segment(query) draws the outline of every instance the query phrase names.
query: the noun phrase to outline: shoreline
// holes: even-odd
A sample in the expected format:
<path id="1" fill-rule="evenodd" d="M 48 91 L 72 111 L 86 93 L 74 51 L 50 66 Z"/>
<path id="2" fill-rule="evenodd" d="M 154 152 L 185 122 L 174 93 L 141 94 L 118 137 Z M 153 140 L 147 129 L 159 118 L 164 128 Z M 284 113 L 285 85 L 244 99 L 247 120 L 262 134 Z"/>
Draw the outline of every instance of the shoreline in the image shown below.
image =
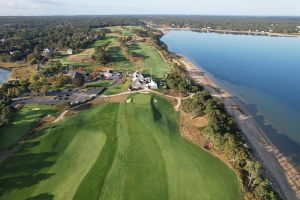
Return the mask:
<path id="1" fill-rule="evenodd" d="M 18 62 L 0 62 L 0 68 L 4 70 L 6 70 L 10 72 L 8 79 L 5 82 L 18 79 L 18 78 L 23 77 L 29 78 L 32 73 L 35 72 L 34 66 L 27 64 L 29 63 L 24 63 L 20 62 L 16 61 Z"/>
<path id="2" fill-rule="evenodd" d="M 0 65 L 0 70 L 4 70 L 8 72 L 9 74 L 9 75 L 6 80 L 1 81 L 0 79 L 0 83 L 2 86 L 3 83 L 7 83 L 8 81 L 13 79 L 12 74 L 13 70 L 12 69 L 1 66 Z"/>
<path id="3" fill-rule="evenodd" d="M 163 27 L 157 27 L 156 29 L 161 31 L 164 35 L 174 30 L 181 31 L 190 31 L 206 33 L 215 33 L 224 34 L 241 35 L 260 36 L 279 37 L 291 37 L 298 38 L 300 37 L 300 33 L 298 34 L 277 33 L 273 32 L 264 32 L 246 31 L 241 31 L 227 30 L 209 29 L 193 28 L 189 27 L 181 28 Z"/>
<path id="4" fill-rule="evenodd" d="M 189 76 L 197 82 L 202 84 L 206 90 L 210 92 L 212 96 L 222 99 L 228 111 L 235 119 L 241 129 L 242 134 L 250 147 L 254 152 L 254 154 L 262 163 L 265 169 L 265 173 L 272 182 L 274 187 L 287 199 L 295 199 L 300 198 L 300 186 L 297 186 L 297 177 L 300 177 L 299 173 L 295 169 L 289 161 L 273 144 L 255 120 L 253 116 L 251 116 L 243 104 L 237 100 L 223 87 L 221 86 L 214 80 L 208 76 L 206 71 L 200 66 L 193 63 L 184 56 L 179 55 L 180 59 L 174 59 L 175 62 L 184 66 Z M 291 171 L 293 172 L 293 176 L 291 176 Z"/>
<path id="5" fill-rule="evenodd" d="M 5 66 L 0 66 L 0 70 L 1 69 L 9 71 L 13 71 L 12 70 L 11 68 L 3 67 Z"/>

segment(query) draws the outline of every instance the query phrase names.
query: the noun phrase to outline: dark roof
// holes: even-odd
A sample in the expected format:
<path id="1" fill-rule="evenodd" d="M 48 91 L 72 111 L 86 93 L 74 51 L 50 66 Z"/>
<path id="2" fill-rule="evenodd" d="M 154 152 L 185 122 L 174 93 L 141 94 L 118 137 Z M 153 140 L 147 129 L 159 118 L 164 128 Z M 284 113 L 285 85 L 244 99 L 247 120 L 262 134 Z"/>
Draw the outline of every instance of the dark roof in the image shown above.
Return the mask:
<path id="1" fill-rule="evenodd" d="M 72 79 L 80 78 L 84 76 L 80 73 L 78 72 L 75 72 L 72 77 Z"/>

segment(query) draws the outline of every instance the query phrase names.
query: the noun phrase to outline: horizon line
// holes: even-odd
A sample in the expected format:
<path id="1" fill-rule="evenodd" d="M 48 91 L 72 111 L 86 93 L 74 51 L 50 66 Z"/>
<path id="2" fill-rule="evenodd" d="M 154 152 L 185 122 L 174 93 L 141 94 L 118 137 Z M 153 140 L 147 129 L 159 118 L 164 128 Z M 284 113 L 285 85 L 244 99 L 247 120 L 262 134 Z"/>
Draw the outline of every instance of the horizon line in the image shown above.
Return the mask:
<path id="1" fill-rule="evenodd" d="M 48 15 L 1 15 L 0 13 L 0 17 L 65 17 L 88 16 L 201 16 L 220 17 L 280 17 L 278 18 L 287 17 L 296 17 L 294 18 L 300 17 L 300 15 L 239 15 L 215 14 L 86 14 L 66 15 L 57 15 L 59 14 L 51 15 L 52 14 Z"/>

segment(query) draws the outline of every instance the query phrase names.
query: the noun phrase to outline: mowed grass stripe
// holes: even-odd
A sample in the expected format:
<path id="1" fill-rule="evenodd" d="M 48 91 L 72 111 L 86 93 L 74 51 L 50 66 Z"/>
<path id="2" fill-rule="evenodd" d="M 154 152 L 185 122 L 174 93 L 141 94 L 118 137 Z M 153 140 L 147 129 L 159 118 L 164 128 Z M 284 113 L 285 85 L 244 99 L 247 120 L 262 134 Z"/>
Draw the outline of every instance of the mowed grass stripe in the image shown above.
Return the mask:
<path id="1" fill-rule="evenodd" d="M 88 173 L 84 178 L 76 192 L 73 199 L 85 199 L 94 200 L 99 199 L 104 183 L 106 177 L 112 165 L 115 155 L 117 147 L 116 122 L 119 105 L 117 104 L 108 104 L 102 112 L 107 114 L 97 120 L 102 120 L 103 125 L 105 126 L 101 127 L 103 131 L 106 135 L 107 140 L 98 158 Z"/>
<path id="2" fill-rule="evenodd" d="M 117 122 L 118 120 L 117 127 L 118 147 L 116 152 L 113 164 L 106 178 L 104 186 L 101 195 L 99 199 L 123 199 L 125 189 L 127 173 L 128 163 L 128 155 L 127 153 L 129 145 L 129 141 L 128 126 L 127 121 L 125 116 L 127 107 L 122 103 L 119 108 Z"/>
<path id="3" fill-rule="evenodd" d="M 81 118 L 79 118 L 72 121 L 67 120 L 65 125 L 60 123 L 54 126 L 49 126 L 36 134 L 40 136 L 26 143 L 20 151 L 20 153 L 15 154 L 12 158 L 1 164 L 0 173 L 0 199 L 7 199 L 22 200 L 26 197 L 30 197 L 39 183 L 55 175 L 47 172 L 54 165 L 61 154 L 63 153 L 75 136 L 75 134 L 79 128 L 76 123 L 80 124 Z M 39 140 L 42 136 L 44 140 Z"/>
<path id="4" fill-rule="evenodd" d="M 29 197 L 35 199 L 70 199 L 77 186 L 74 199 L 103 199 L 107 200 L 122 199 L 200 199 L 233 200 L 241 198 L 240 185 L 233 171 L 222 162 L 197 146 L 182 138 L 179 131 L 179 116 L 170 103 L 163 98 L 150 94 L 138 94 L 132 96 L 133 101 L 129 103 L 109 103 L 85 111 L 75 116 L 67 118 L 59 123 L 49 125 L 39 132 L 37 137 L 33 139 L 15 156 L 0 167 L 0 199 L 25 199 Z M 92 158 L 85 158 L 86 154 L 92 151 Z M 78 156 L 81 162 L 73 160 Z M 86 145 L 91 145 L 86 149 L 82 149 Z M 83 159 L 91 159 L 87 163 Z M 68 166 L 76 163 L 74 167 Z M 104 145 L 105 136 L 107 138 Z"/>
<path id="5" fill-rule="evenodd" d="M 41 182 L 35 190 L 33 196 L 45 193 L 50 193 L 55 196 L 55 199 L 72 199 L 79 185 L 85 176 L 89 171 L 91 167 L 98 157 L 106 141 L 106 136 L 101 131 L 97 132 L 88 133 L 84 130 L 80 130 L 70 144 L 66 150 L 59 158 L 56 163 L 48 172 L 52 174 L 60 174 L 50 178 L 45 181 Z M 64 192 L 61 192 L 63 188 Z M 60 172 L 63 170 L 63 173 Z M 76 176 L 73 175 L 76 174 Z"/>
<path id="6" fill-rule="evenodd" d="M 150 124 L 153 129 L 153 133 L 162 151 L 164 158 L 168 175 L 169 191 L 169 195 L 170 199 L 220 199 L 224 200 L 241 199 L 241 187 L 235 174 L 231 169 L 222 162 L 197 146 L 182 138 L 180 134 L 178 125 L 179 119 L 170 103 L 166 100 L 155 95 L 156 103 L 152 103 L 152 107 L 155 124 Z"/>
<path id="7" fill-rule="evenodd" d="M 125 115 L 127 120 L 122 123 L 127 123 L 129 136 L 129 144 L 127 153 L 128 155 L 128 164 L 126 180 L 126 187 L 123 199 L 168 199 L 168 193 L 167 176 L 163 158 L 160 149 L 155 140 L 152 133 L 152 129 L 148 129 L 144 123 L 149 123 L 148 121 L 144 122 L 143 118 L 150 120 L 149 115 L 149 111 L 148 109 L 151 97 L 147 95 L 136 95 L 132 98 L 134 103 L 126 105 L 127 109 Z"/>

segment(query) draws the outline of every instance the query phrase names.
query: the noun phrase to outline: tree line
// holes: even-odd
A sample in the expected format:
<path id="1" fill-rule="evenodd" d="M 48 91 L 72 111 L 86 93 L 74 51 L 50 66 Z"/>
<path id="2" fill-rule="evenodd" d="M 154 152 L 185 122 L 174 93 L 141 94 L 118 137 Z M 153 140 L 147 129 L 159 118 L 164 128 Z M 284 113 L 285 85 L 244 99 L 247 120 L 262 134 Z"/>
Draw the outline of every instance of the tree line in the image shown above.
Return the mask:
<path id="1" fill-rule="evenodd" d="M 300 29 L 300 17 L 247 17 L 221 16 L 150 16 L 141 18 L 145 21 L 150 21 L 155 24 L 162 25 L 166 25 L 179 28 L 187 27 L 200 28 L 206 28 L 210 27 L 211 29 L 222 30 L 247 31 L 251 30 L 254 31 L 258 30 L 268 32 L 271 30 L 276 33 L 299 33 Z"/>
<path id="2" fill-rule="evenodd" d="M 175 64 L 172 71 L 166 78 L 166 83 L 168 88 L 178 90 L 183 94 L 192 93 L 196 94 L 191 98 L 185 99 L 182 103 L 182 111 L 192 114 L 192 117 L 201 117 L 206 116 L 208 119 L 208 125 L 198 132 L 211 144 L 213 144 L 206 148 L 213 149 L 225 156 L 227 160 L 234 169 L 239 172 L 240 179 L 241 179 L 245 189 L 244 198 L 246 200 L 262 200 L 266 199 L 271 200 L 279 199 L 278 194 L 273 189 L 269 180 L 263 176 L 263 169 L 262 165 L 245 146 L 246 143 L 239 128 L 234 119 L 227 111 L 221 99 L 212 97 L 209 92 L 200 85 L 196 83 L 187 76 L 183 67 L 176 65 Z"/>
<path id="3" fill-rule="evenodd" d="M 0 128 L 5 125 L 9 124 L 11 122 L 13 115 L 16 110 L 12 107 L 9 105 L 12 103 L 11 99 L 17 97 L 21 94 L 25 92 L 29 91 L 29 87 L 30 83 L 27 79 L 19 79 L 21 80 L 14 81 L 10 81 L 1 85 L 0 90 Z"/>

